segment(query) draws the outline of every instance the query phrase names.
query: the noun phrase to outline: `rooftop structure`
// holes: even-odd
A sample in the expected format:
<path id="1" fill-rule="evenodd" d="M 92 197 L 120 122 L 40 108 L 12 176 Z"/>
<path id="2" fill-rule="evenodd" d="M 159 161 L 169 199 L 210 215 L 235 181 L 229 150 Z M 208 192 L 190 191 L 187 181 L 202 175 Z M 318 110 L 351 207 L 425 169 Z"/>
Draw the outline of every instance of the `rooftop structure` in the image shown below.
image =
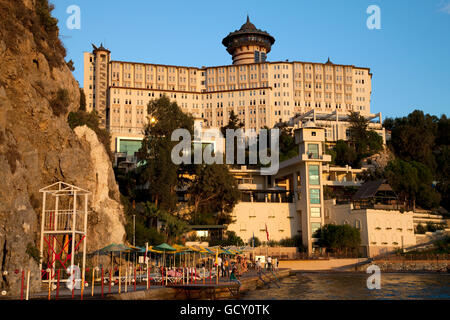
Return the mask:
<path id="1" fill-rule="evenodd" d="M 265 31 L 257 29 L 254 24 L 250 22 L 249 16 L 247 16 L 247 21 L 240 29 L 233 32 L 223 39 L 222 44 L 226 47 L 228 52 L 233 56 L 233 64 L 236 65 L 250 63 L 258 63 L 266 61 L 267 54 L 271 51 L 271 47 L 275 42 L 275 38 Z"/>

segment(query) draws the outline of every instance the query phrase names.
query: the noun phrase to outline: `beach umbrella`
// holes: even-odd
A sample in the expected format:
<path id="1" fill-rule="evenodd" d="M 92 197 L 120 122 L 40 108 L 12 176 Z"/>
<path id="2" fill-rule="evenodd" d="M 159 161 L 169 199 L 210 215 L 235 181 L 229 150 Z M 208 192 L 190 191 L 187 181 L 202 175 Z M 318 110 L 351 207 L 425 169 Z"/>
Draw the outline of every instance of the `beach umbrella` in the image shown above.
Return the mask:
<path id="1" fill-rule="evenodd" d="M 120 254 L 123 252 L 128 252 L 132 250 L 133 249 L 129 247 L 122 244 L 118 244 L 112 243 L 94 252 L 94 253 L 99 254 L 111 254 L 111 270 L 113 270 L 113 253 L 118 252 L 119 252 L 119 264 L 121 259 Z"/>
<path id="2" fill-rule="evenodd" d="M 173 252 L 174 256 L 179 255 L 180 259 L 180 267 L 182 264 L 182 255 L 184 255 L 188 253 L 189 249 L 186 247 L 182 245 L 174 244 L 172 247 L 176 249 L 178 251 Z"/>
<path id="3" fill-rule="evenodd" d="M 157 246 L 155 246 L 151 249 L 155 250 L 164 252 L 163 253 L 163 257 L 164 267 L 165 265 L 165 253 L 167 252 L 171 252 L 178 251 L 167 243 L 163 243 Z"/>
<path id="4" fill-rule="evenodd" d="M 176 251 L 176 249 L 169 245 L 170 244 L 164 243 L 157 246 L 154 246 L 153 248 L 154 250 L 163 251 Z"/>

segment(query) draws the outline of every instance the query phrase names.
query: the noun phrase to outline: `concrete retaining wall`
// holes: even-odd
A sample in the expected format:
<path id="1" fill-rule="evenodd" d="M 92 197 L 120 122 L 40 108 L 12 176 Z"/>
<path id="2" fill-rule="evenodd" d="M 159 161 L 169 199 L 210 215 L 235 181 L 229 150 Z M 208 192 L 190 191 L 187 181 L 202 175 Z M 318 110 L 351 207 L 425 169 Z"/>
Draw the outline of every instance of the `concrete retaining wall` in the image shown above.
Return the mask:
<path id="1" fill-rule="evenodd" d="M 333 271 L 349 269 L 350 271 L 354 271 L 355 266 L 359 264 L 363 263 L 368 260 L 365 258 L 355 258 L 351 259 L 334 259 L 312 260 L 298 260 L 280 261 L 279 266 L 281 268 L 288 268 L 294 271 Z"/>
<path id="2" fill-rule="evenodd" d="M 390 272 L 450 272 L 450 261 L 429 261 L 425 260 L 411 261 L 386 261 L 381 260 L 375 261 L 370 264 L 374 264 L 379 267 L 381 271 Z M 357 267 L 357 271 L 366 271 L 369 265 L 366 265 Z"/>

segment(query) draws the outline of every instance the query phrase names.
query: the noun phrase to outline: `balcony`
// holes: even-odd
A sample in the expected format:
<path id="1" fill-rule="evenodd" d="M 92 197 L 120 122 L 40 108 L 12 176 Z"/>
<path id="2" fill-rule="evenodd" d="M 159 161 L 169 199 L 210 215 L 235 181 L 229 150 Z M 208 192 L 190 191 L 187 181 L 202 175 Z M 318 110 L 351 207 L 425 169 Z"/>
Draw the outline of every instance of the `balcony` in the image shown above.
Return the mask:
<path id="1" fill-rule="evenodd" d="M 111 125 L 110 130 L 111 133 L 128 134 L 143 135 L 144 133 L 144 128 L 142 127 L 126 127 L 116 126 L 112 126 Z"/>
<path id="2" fill-rule="evenodd" d="M 303 161 L 307 161 L 326 162 L 331 162 L 331 155 L 324 154 L 322 155 L 316 155 L 311 153 L 307 154 L 306 153 L 301 155 L 301 160 Z"/>
<path id="3" fill-rule="evenodd" d="M 356 186 L 360 186 L 362 185 L 362 181 L 354 180 L 347 181 L 345 180 L 339 181 L 341 180 L 325 180 L 323 183 L 324 185 L 331 186 L 349 187 Z"/>

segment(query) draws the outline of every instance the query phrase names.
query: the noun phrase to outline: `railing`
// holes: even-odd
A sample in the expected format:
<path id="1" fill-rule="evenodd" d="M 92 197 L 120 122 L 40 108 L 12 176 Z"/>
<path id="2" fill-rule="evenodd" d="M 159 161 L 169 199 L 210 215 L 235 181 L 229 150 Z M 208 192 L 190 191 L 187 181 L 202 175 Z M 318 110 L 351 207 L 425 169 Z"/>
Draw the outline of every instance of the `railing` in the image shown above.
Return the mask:
<path id="1" fill-rule="evenodd" d="M 316 260 L 337 259 L 349 259 L 364 258 L 367 256 L 360 252 L 334 253 L 325 252 L 327 253 L 315 253 L 309 254 L 304 252 L 300 252 L 295 255 L 295 260 Z"/>
<path id="2" fill-rule="evenodd" d="M 259 191 L 253 191 L 241 190 L 240 201 L 245 202 L 256 202 L 279 203 L 294 203 L 294 193 L 289 191 L 281 192 Z"/>
<path id="3" fill-rule="evenodd" d="M 142 127 L 126 127 L 114 126 L 110 126 L 110 132 L 113 133 L 126 133 L 142 135 L 144 134 L 144 128 Z"/>
<path id="4" fill-rule="evenodd" d="M 387 200 L 370 199 L 368 200 L 354 200 L 353 203 L 353 208 L 354 210 L 365 209 L 371 209 L 394 210 L 402 210 L 402 209 L 406 211 L 409 209 L 408 208 L 406 204 L 400 201 L 387 199 Z"/>
<path id="5" fill-rule="evenodd" d="M 331 162 L 331 155 L 324 154 L 322 155 L 317 155 L 310 153 L 303 153 L 305 154 L 301 154 L 301 159 L 302 161 L 313 160 L 319 160 L 329 162 Z"/>
<path id="6" fill-rule="evenodd" d="M 51 210 L 46 210 L 45 214 L 44 223 L 44 231 L 54 231 L 58 232 L 63 231 L 73 231 L 73 210 L 57 210 L 59 211 Z M 84 226 L 85 212 L 77 210 L 76 215 L 75 230 L 80 231 L 84 231 Z"/>

